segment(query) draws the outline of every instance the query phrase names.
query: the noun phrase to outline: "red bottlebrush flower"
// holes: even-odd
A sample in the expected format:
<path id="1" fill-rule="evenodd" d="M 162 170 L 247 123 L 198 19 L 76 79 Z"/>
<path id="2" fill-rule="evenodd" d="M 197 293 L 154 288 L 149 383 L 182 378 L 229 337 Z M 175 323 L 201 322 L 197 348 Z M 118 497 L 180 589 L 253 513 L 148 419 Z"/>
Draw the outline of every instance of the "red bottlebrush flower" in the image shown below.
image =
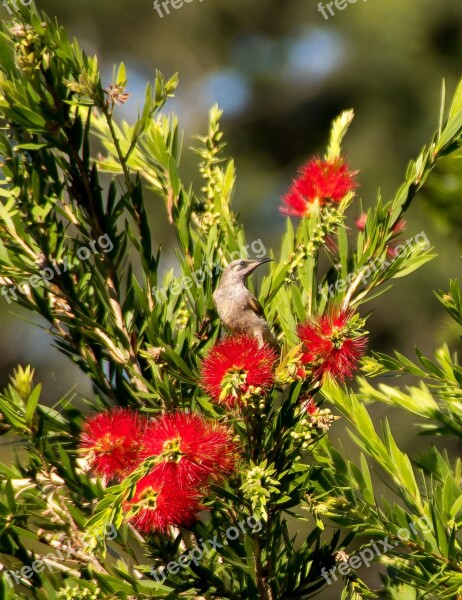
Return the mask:
<path id="1" fill-rule="evenodd" d="M 247 392 L 259 387 L 263 391 L 271 387 L 274 380 L 273 368 L 277 353 L 266 344 L 260 347 L 256 338 L 244 335 L 225 338 L 215 345 L 204 360 L 202 366 L 202 384 L 209 395 L 217 402 L 233 407 Z"/>
<path id="2" fill-rule="evenodd" d="M 237 446 L 233 441 L 233 433 L 228 427 L 205 419 L 199 415 L 177 412 L 164 415 L 157 420 L 151 422 L 146 429 L 143 442 L 142 458 L 155 455 L 163 458 L 162 462 L 155 466 L 153 472 L 159 475 L 161 480 L 172 482 L 181 488 L 206 484 L 210 479 L 215 481 L 232 473 L 237 459 Z"/>
<path id="3" fill-rule="evenodd" d="M 391 258 L 392 259 L 396 258 L 399 253 L 396 250 L 396 245 L 395 244 L 391 244 L 386 247 L 387 252 L 387 257 Z"/>
<path id="4" fill-rule="evenodd" d="M 407 223 L 404 219 L 401 219 L 395 224 L 393 228 L 393 232 L 396 234 L 398 234 L 404 231 L 406 227 Z"/>
<path id="5" fill-rule="evenodd" d="M 307 373 L 305 369 L 301 368 L 297 368 L 296 374 L 298 378 L 303 379 L 307 376 Z"/>
<path id="6" fill-rule="evenodd" d="M 146 423 L 146 418 L 132 410 L 125 408 L 115 408 L 88 417 L 84 423 L 81 438 L 81 449 L 87 453 L 86 457 L 95 473 L 103 478 L 105 482 L 111 479 L 121 479 L 128 475 L 131 471 L 139 465 L 140 439 L 144 431 Z"/>
<path id="7" fill-rule="evenodd" d="M 363 231 L 365 228 L 366 227 L 367 215 L 366 213 L 363 213 L 356 219 L 355 224 L 359 231 Z"/>
<path id="8" fill-rule="evenodd" d="M 197 514 L 202 508 L 198 500 L 198 492 L 192 488 L 180 488 L 173 482 L 164 479 L 155 471 L 142 478 L 137 482 L 133 498 L 125 504 L 125 508 L 134 514 L 128 517 L 129 521 L 139 530 L 147 533 L 164 532 L 171 526 L 188 526 L 197 519 Z"/>
<path id="9" fill-rule="evenodd" d="M 319 410 L 312 397 L 310 395 L 309 397 L 303 400 L 302 403 L 302 411 L 306 412 L 310 415 L 314 414 Z"/>
<path id="10" fill-rule="evenodd" d="M 312 204 L 317 200 L 322 206 L 327 199 L 338 203 L 350 192 L 354 191 L 358 185 L 355 179 L 357 171 L 350 171 L 348 163 L 342 158 L 331 160 L 325 160 L 315 157 L 302 166 L 299 171 L 299 176 L 293 181 L 289 190 L 283 197 L 283 206 L 279 207 L 282 214 L 300 217 L 309 216 Z"/>
<path id="11" fill-rule="evenodd" d="M 321 379 L 327 372 L 341 381 L 351 377 L 356 370 L 359 359 L 364 355 L 367 342 L 367 336 L 352 329 L 350 323 L 352 316 L 352 312 L 340 311 L 336 313 L 322 315 L 317 318 L 313 318 L 298 327 L 298 334 L 304 345 L 304 353 L 301 360 L 312 367 L 312 373 L 315 377 Z"/>
<path id="12" fill-rule="evenodd" d="M 394 259 L 400 253 L 395 249 L 400 245 L 398 244 L 392 243 L 387 246 L 387 256 Z M 398 235 L 405 230 L 406 226 L 406 220 L 400 220 L 393 226 L 393 233 Z"/>

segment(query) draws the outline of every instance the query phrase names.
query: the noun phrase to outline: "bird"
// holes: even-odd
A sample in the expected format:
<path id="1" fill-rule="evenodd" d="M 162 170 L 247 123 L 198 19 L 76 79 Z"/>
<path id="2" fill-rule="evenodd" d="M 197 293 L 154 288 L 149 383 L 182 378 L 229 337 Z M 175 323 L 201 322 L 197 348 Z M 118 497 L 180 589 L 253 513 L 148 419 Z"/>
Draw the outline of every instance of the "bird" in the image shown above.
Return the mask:
<path id="1" fill-rule="evenodd" d="M 279 352 L 279 345 L 266 320 L 262 306 L 257 299 L 246 286 L 246 280 L 255 269 L 274 259 L 268 258 L 261 259 L 239 259 L 231 262 L 224 271 L 217 288 L 213 294 L 213 300 L 220 319 L 224 326 L 234 334 L 244 334 L 255 337 L 258 341 L 260 348 L 265 342 Z"/>

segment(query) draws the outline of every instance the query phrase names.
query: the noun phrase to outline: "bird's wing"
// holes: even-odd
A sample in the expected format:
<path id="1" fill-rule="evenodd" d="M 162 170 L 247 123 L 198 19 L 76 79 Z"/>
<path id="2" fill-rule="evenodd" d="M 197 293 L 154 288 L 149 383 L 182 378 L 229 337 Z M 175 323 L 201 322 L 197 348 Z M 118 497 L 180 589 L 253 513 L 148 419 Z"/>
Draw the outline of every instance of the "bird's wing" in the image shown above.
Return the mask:
<path id="1" fill-rule="evenodd" d="M 264 312 L 263 308 L 257 298 L 252 294 L 250 294 L 250 301 L 249 299 L 250 308 L 258 315 L 264 317 Z"/>

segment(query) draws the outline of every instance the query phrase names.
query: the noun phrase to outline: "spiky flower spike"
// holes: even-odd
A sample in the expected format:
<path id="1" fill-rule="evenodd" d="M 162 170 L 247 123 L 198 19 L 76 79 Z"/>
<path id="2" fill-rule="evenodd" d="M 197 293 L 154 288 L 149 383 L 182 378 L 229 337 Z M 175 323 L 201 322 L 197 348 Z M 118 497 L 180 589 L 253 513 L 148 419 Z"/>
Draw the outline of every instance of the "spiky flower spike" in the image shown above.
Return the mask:
<path id="1" fill-rule="evenodd" d="M 139 457 L 140 443 L 146 424 L 146 418 L 129 408 L 114 408 L 88 417 L 84 423 L 81 436 L 81 450 L 84 451 L 85 457 L 96 474 L 102 477 L 105 482 L 112 479 L 120 480 L 126 476 L 139 465 L 140 461 Z"/>
<path id="2" fill-rule="evenodd" d="M 276 352 L 266 344 L 260 347 L 256 338 L 244 335 L 225 338 L 217 343 L 211 350 L 202 363 L 202 384 L 206 391 L 216 402 L 230 406 L 234 406 L 245 398 L 247 394 L 262 393 L 272 386 L 274 379 L 273 367 L 277 356 Z"/>
<path id="3" fill-rule="evenodd" d="M 311 319 L 298 327 L 298 335 L 303 344 L 304 353 L 301 360 L 311 368 L 312 374 L 316 379 L 321 379 L 328 373 L 338 380 L 343 381 L 347 378 L 352 377 L 358 366 L 358 361 L 365 353 L 367 342 L 367 335 L 360 329 L 358 316 L 353 316 L 353 312 L 341 311 L 336 311 Z"/>
<path id="4" fill-rule="evenodd" d="M 299 169 L 299 176 L 293 181 L 289 190 L 283 197 L 283 204 L 280 208 L 281 214 L 304 217 L 309 215 L 313 204 L 317 201 L 321 207 L 327 201 L 340 202 L 349 193 L 354 191 L 358 185 L 355 179 L 357 171 L 350 171 L 348 164 L 341 158 L 326 161 L 316 157 L 310 160 Z"/>
<path id="5" fill-rule="evenodd" d="M 209 421 L 199 415 L 180 412 L 174 412 L 165 414 L 148 425 L 143 440 L 141 457 L 146 458 L 154 455 L 161 459 L 160 463 L 156 465 L 153 471 L 164 481 L 173 483 L 182 489 L 191 486 L 206 486 L 209 481 L 217 481 L 232 473 L 237 459 L 237 446 L 233 441 L 233 433 L 229 428 L 216 422 Z"/>
<path id="6" fill-rule="evenodd" d="M 188 526 L 196 520 L 198 513 L 202 508 L 199 502 L 197 489 L 189 488 L 179 488 L 173 481 L 165 480 L 159 473 L 151 472 L 137 482 L 133 498 L 124 504 L 128 514 L 128 520 L 139 530 L 146 533 L 165 532 L 170 526 Z"/>

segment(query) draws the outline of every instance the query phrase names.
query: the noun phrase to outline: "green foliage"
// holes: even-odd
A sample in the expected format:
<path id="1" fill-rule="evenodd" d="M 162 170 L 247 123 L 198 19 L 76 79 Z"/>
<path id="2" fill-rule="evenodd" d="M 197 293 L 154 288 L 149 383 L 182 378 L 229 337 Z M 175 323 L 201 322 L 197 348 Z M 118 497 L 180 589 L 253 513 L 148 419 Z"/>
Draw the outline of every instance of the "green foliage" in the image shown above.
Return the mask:
<path id="1" fill-rule="evenodd" d="M 386 558 L 387 571 L 382 592 L 391 597 L 415 597 L 415 593 L 452 598 L 462 585 L 458 533 L 462 510 L 460 487 L 461 467 L 433 448 L 414 462 L 397 445 L 387 421 L 379 434 L 364 404 L 373 400 L 394 403 L 426 420 L 426 432 L 461 435 L 460 367 L 445 347 L 438 352 L 435 364 L 418 352 L 420 367 L 398 353 L 395 358 L 377 355 L 364 360 L 363 374 L 395 372 L 417 376 L 421 384 L 404 392 L 390 386 L 374 387 L 363 377 L 356 393 L 332 380 L 318 381 L 308 367 L 301 375 L 301 347 L 296 333 L 297 323 L 340 307 L 349 313 L 385 290 L 387 281 L 408 275 L 432 258 L 428 245 L 421 241 L 390 259 L 390 247 L 398 237 L 397 226 L 439 159 L 456 153 L 462 143 L 462 107 L 459 87 L 446 118 L 443 102 L 437 133 L 406 171 L 405 181 L 389 203 L 380 198 L 367 215 L 366 227 L 351 242 L 347 222 L 353 192 L 336 205 L 317 202 L 296 228 L 288 218 L 279 256 L 262 282 L 259 298 L 283 348 L 272 391 L 240 411 L 213 404 L 200 385 L 200 363 L 220 335 L 220 323 L 211 301 L 222 267 L 246 247 L 245 232 L 231 208 L 236 174 L 233 160 L 225 158 L 219 108 L 212 107 L 207 134 L 196 137 L 200 190 L 180 178 L 183 138 L 176 116 L 161 112 L 178 83 L 157 73 L 134 124 L 115 122 L 115 107 L 128 101 L 128 77 L 123 63 L 115 70 L 111 84 L 103 87 L 96 57 L 89 57 L 56 24 L 35 9 L 21 12 L 0 34 L 0 153 L 3 158 L 0 194 L 0 274 L 3 284 L 17 288 L 15 301 L 39 316 L 58 346 L 92 380 L 95 398 L 86 401 L 96 411 L 112 405 L 130 406 L 150 415 L 173 409 L 193 410 L 232 425 L 242 448 L 238 470 L 224 485 L 214 485 L 203 502 L 210 514 L 190 528 L 142 537 L 128 522 L 127 500 L 132 499 L 137 481 L 151 469 L 157 457 L 149 458 L 120 484 L 105 488 L 91 475 L 77 448 L 83 417 L 72 396 L 63 397 L 55 408 L 47 406 L 29 368 L 18 368 L 0 397 L 0 433 L 21 449 L 12 466 L 0 464 L 0 544 L 4 597 L 13 599 L 11 571 L 21 570 L 14 588 L 40 600 L 70 598 L 238 598 L 271 600 L 311 597 L 326 584 L 321 572 L 357 538 L 386 536 L 395 543 Z M 326 434 L 335 418 L 326 408 L 311 414 L 305 405 L 314 399 L 330 401 L 351 427 L 351 436 L 362 452 L 359 467 L 333 447 Z M 178 281 L 171 270 L 162 277 L 161 244 L 154 240 L 145 198 L 148 191 L 157 215 L 164 211 L 177 237 Z M 201 560 L 159 582 L 150 573 L 207 538 L 224 542 Z M 354 111 L 345 111 L 334 121 L 325 159 L 338 158 Z M 226 541 L 227 526 L 252 515 L 263 522 L 261 530 Z M 377 597 L 353 572 L 346 576 L 344 599 Z M 450 294 L 438 294 L 442 303 L 459 324 L 462 320 L 459 284 L 452 282 Z M 367 458 L 376 463 L 394 495 L 392 500 L 378 494 Z M 364 318 L 352 313 L 348 325 L 351 338 L 363 336 Z M 414 518 L 429 526 L 411 531 L 407 540 L 400 533 Z M 289 533 L 289 516 L 308 526 L 306 533 Z M 349 530 L 342 541 L 339 528 L 327 535 L 328 520 Z M 43 558 L 66 547 L 67 557 Z M 329 262 L 328 272 L 321 275 L 321 256 Z M 26 570 L 36 561 L 52 568 Z M 117 533 L 108 539 L 108 525 Z"/>
<path id="2" fill-rule="evenodd" d="M 420 380 L 419 386 L 408 386 L 404 390 L 380 383 L 376 388 L 364 378 L 359 378 L 359 392 L 355 393 L 341 388 L 333 382 L 324 386 L 322 392 L 335 405 L 351 426 L 349 433 L 363 452 L 360 467 L 345 459 L 325 440 L 316 453 L 317 460 L 325 465 L 320 481 L 320 489 L 335 493 L 329 507 L 328 517 L 362 535 L 386 536 L 397 543 L 382 560 L 387 567 L 387 576 L 383 578 L 389 598 L 416 597 L 413 589 L 429 598 L 456 598 L 460 593 L 462 582 L 460 565 L 462 549 L 458 537 L 462 522 L 461 463 L 459 458 L 452 464 L 446 452 L 441 452 L 433 445 L 425 453 L 412 458 L 398 449 L 386 419 L 382 424 L 382 431 L 380 435 L 363 404 L 376 401 L 394 405 L 419 417 L 421 433 L 461 437 L 461 369 L 456 355 L 452 356 L 445 345 L 435 353 L 435 363 L 426 358 L 417 350 L 419 366 L 396 351 L 394 358 L 377 354 L 375 360 L 380 374 L 393 373 L 412 375 Z M 460 296 L 459 283 L 453 280 L 448 294 L 442 292 L 437 295 L 454 320 L 460 324 L 459 300 Z M 397 499 L 391 504 L 387 497 L 378 494 L 364 455 L 369 456 L 389 489 L 393 491 Z M 426 526 L 414 532 L 409 523 L 420 523 L 422 518 Z M 399 528 L 403 528 L 411 534 L 405 541 L 399 535 Z"/>

